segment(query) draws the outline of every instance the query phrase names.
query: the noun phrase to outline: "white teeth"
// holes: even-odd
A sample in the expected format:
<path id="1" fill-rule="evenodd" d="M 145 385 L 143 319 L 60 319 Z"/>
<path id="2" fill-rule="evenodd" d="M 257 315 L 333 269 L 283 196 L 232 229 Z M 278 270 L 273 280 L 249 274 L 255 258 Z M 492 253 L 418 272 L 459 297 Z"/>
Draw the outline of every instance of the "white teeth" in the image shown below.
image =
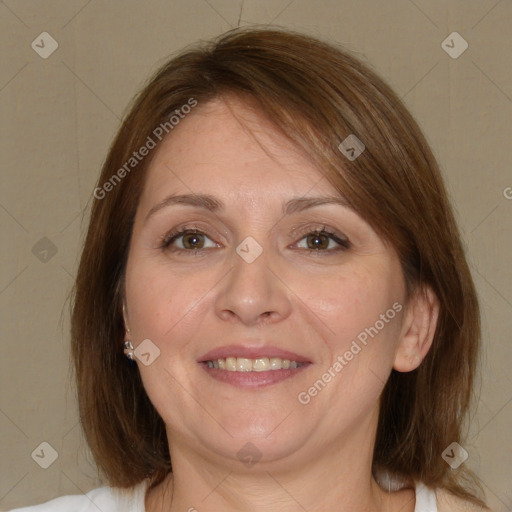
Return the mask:
<path id="1" fill-rule="evenodd" d="M 275 370 L 284 368 L 283 367 L 283 363 L 284 361 L 280 358 L 270 358 L 269 365 L 270 365 L 270 369 Z"/>
<path id="2" fill-rule="evenodd" d="M 209 368 L 213 368 L 221 370 L 244 372 L 260 372 L 272 370 L 287 369 L 295 369 L 305 364 L 294 361 L 287 360 L 275 357 L 269 358 L 265 357 L 253 359 L 229 357 L 206 362 Z"/>
<path id="3" fill-rule="evenodd" d="M 237 358 L 236 366 L 236 370 L 240 372 L 243 372 L 252 371 L 252 361 L 251 359 L 241 358 Z"/>
<path id="4" fill-rule="evenodd" d="M 258 372 L 262 371 L 266 371 L 270 369 L 270 365 L 269 360 L 268 358 L 258 358 L 253 361 L 252 366 L 252 370 Z"/>
<path id="5" fill-rule="evenodd" d="M 237 359 L 233 357 L 229 357 L 225 359 L 225 369 L 229 371 L 237 371 Z"/>

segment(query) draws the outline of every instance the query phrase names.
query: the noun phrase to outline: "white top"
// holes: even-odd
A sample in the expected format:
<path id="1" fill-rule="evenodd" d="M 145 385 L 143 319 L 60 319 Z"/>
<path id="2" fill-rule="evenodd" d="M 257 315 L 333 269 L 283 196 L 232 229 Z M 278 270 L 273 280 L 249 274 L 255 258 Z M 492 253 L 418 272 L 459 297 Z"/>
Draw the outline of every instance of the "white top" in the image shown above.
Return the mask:
<path id="1" fill-rule="evenodd" d="M 145 496 L 148 482 L 144 481 L 132 488 L 123 490 L 107 487 L 95 489 L 84 495 L 69 496 L 59 497 L 44 504 L 12 510 L 11 512 L 96 512 L 100 511 L 105 512 L 145 512 Z M 419 482 L 416 486 L 416 503 L 414 512 L 437 512 L 436 497 L 434 490 L 426 487 Z"/>

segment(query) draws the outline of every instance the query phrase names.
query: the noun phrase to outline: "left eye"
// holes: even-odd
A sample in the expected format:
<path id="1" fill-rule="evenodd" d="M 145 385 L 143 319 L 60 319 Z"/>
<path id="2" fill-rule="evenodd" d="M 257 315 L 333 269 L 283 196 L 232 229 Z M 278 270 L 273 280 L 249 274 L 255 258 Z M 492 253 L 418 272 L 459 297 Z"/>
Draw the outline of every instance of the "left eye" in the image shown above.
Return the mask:
<path id="1" fill-rule="evenodd" d="M 341 239 L 334 234 L 321 231 L 323 232 L 318 232 L 310 233 L 303 237 L 296 245 L 297 247 L 305 249 L 323 251 L 343 248 L 347 248 L 347 242 Z"/>

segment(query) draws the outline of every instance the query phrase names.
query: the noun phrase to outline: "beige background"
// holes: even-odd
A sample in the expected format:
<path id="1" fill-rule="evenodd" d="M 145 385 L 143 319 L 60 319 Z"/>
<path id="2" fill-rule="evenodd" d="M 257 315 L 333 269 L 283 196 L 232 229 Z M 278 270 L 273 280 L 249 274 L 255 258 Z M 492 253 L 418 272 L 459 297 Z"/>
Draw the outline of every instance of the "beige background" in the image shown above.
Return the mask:
<path id="1" fill-rule="evenodd" d="M 92 192 L 105 154 L 129 100 L 147 77 L 169 54 L 201 38 L 209 38 L 239 24 L 274 23 L 330 39 L 355 51 L 392 84 L 420 122 L 443 168 L 464 237 L 483 308 L 484 345 L 481 399 L 466 448 L 470 455 L 466 463 L 481 475 L 490 503 L 499 511 L 512 510 L 512 390 L 510 368 L 512 357 L 512 272 L 510 262 L 512 222 L 512 68 L 512 2 L 508 0 L 405 0 L 375 1 L 239 0 L 110 1 L 94 0 L 52 1 L 6 0 L 0 3 L 1 54 L 0 99 L 2 114 L 0 145 L 1 172 L 0 223 L 2 232 L 0 284 L 1 380 L 0 403 L 1 452 L 0 510 L 42 501 L 58 495 L 85 492 L 97 484 L 94 470 L 80 435 L 72 386 L 69 379 L 69 318 L 66 299 L 73 281 Z M 442 49 L 441 42 L 455 30 L 470 44 L 462 55 L 454 60 Z M 43 31 L 48 32 L 59 44 L 57 51 L 44 60 L 30 46 Z M 47 470 L 40 467 L 30 455 L 44 441 L 56 450 L 58 458 Z"/>

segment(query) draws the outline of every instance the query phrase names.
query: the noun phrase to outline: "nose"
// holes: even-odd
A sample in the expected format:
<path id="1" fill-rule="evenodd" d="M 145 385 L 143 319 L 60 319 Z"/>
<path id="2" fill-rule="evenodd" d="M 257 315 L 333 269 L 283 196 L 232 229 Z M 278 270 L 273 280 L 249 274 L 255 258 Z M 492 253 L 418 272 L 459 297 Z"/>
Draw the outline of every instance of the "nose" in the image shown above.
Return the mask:
<path id="1" fill-rule="evenodd" d="M 274 269 L 270 268 L 270 258 L 266 250 L 261 255 L 253 261 L 249 263 L 236 253 L 233 256 L 233 268 L 222 282 L 222 286 L 219 290 L 216 299 L 215 307 L 216 313 L 221 319 L 233 322 L 239 322 L 248 326 L 277 322 L 288 317 L 291 312 L 290 292 L 285 283 L 279 278 L 279 274 L 274 264 Z"/>

